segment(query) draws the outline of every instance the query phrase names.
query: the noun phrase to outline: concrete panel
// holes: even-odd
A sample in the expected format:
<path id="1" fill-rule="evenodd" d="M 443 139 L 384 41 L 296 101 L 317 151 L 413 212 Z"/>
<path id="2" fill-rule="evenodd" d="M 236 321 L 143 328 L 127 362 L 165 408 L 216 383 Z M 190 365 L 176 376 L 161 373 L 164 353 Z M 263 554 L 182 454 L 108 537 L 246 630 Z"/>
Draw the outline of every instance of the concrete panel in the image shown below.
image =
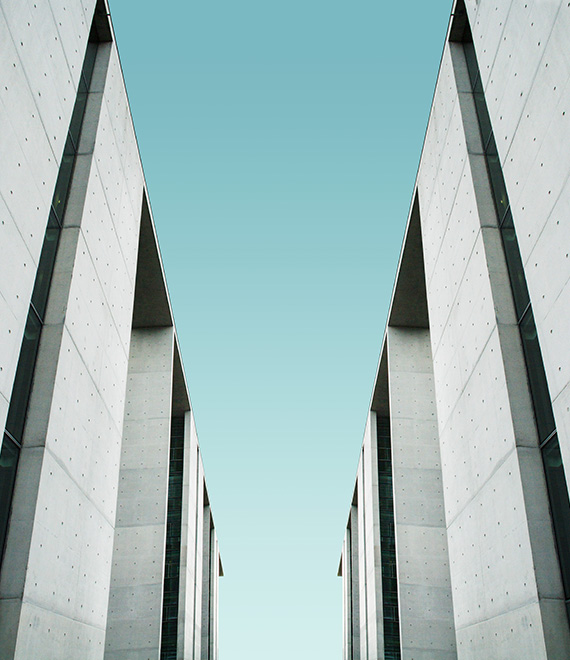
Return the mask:
<path id="1" fill-rule="evenodd" d="M 508 612 L 489 621 L 484 621 L 457 630 L 458 656 L 463 660 L 478 660 L 482 658 L 499 658 L 503 660 L 520 660 L 520 658 L 531 658 L 535 660 L 546 660 L 547 656 L 544 641 L 540 635 L 535 636 L 527 634 L 534 629 L 539 629 L 541 625 L 540 609 L 537 603 L 529 603 L 514 611 Z"/>
<path id="2" fill-rule="evenodd" d="M 92 9 L 86 15 L 85 8 L 79 3 L 69 3 L 64 0 L 50 0 L 49 4 L 57 31 L 69 69 L 74 78 L 81 70 L 85 53 L 85 49 L 93 16 L 94 1 L 90 2 Z"/>
<path id="3" fill-rule="evenodd" d="M 105 634 L 103 629 L 86 627 L 79 622 L 70 621 L 60 616 L 55 612 L 47 612 L 30 603 L 23 603 L 20 626 L 28 629 L 35 627 L 37 634 L 19 638 L 14 657 L 23 659 L 36 658 L 56 658 L 63 660 L 75 660 L 79 657 L 89 660 L 97 660 L 101 657 Z"/>
<path id="4" fill-rule="evenodd" d="M 75 58 L 78 65 L 75 71 L 70 71 L 49 3 L 35 3 L 21 2 L 16 10 L 13 3 L 3 3 L 3 10 L 21 66 L 25 74 L 27 83 L 34 97 L 38 115 L 42 122 L 54 153 L 59 156 L 62 152 L 73 107 L 83 54 L 76 53 Z"/>

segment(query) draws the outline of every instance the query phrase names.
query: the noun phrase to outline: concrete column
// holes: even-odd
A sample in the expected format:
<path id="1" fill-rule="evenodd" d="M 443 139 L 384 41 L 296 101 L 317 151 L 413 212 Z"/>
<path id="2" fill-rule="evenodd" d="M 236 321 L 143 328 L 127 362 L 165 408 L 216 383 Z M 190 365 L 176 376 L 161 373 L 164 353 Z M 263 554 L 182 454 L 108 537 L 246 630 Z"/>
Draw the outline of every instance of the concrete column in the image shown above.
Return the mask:
<path id="1" fill-rule="evenodd" d="M 367 600 L 366 611 L 368 643 L 368 660 L 379 660 L 384 657 L 383 626 L 382 575 L 380 536 L 379 499 L 377 441 L 376 436 L 376 413 L 370 413 L 365 431 L 363 449 L 363 467 L 364 485 L 363 492 L 364 498 L 363 503 L 365 512 L 363 533 L 366 556 L 366 566 L 365 579 L 367 584 L 366 595 Z"/>
<path id="2" fill-rule="evenodd" d="M 456 660 L 456 649 L 440 457 L 429 329 L 388 327 L 388 364 L 395 528 L 398 565 L 398 588 L 402 660 L 411 660 L 419 656 L 425 660 Z"/>
<path id="3" fill-rule="evenodd" d="M 183 480 L 182 527 L 181 540 L 180 581 L 180 596 L 179 605 L 177 657 L 181 660 L 188 660 L 193 658 L 194 643 L 195 592 L 196 552 L 196 510 L 198 479 L 198 464 L 199 452 L 193 415 L 189 410 L 185 415 L 184 471 Z"/>
<path id="4" fill-rule="evenodd" d="M 98 50 L 67 205 L 40 342 L 12 502 L 12 509 L 0 584 L 0 655 L 3 659 L 41 657 L 74 658 L 78 654 L 85 658 L 100 658 L 104 632 L 108 583 L 114 502 L 108 495 L 116 489 L 118 470 L 115 460 L 120 442 L 120 420 L 112 414 L 104 393 L 97 388 L 99 373 L 88 357 L 90 346 L 97 343 L 95 329 L 82 319 L 76 304 L 80 285 L 76 265 L 85 261 L 82 247 L 86 200 L 92 190 L 94 153 L 111 49 L 110 44 L 100 44 Z M 114 369 L 116 384 L 123 391 L 126 375 L 126 355 L 109 347 L 99 351 L 97 367 Z M 86 301 L 104 295 L 96 285 L 87 284 L 82 291 Z M 107 330 L 117 320 L 110 314 L 102 324 Z M 105 453 L 110 463 L 99 466 Z M 66 642 L 70 637 L 76 641 L 73 649 Z M 91 451 L 91 442 L 96 442 L 97 450 Z M 96 437 L 103 428 L 104 437 Z"/>
<path id="5" fill-rule="evenodd" d="M 347 528 L 343 542 L 338 574 L 342 578 L 343 600 L 343 660 L 349 660 L 351 655 L 349 647 L 350 643 L 350 622 L 351 618 L 350 605 L 350 588 L 349 583 L 350 579 L 350 575 L 347 562 L 350 561 L 348 551 L 348 543 L 349 531 Z"/>
<path id="6" fill-rule="evenodd" d="M 159 658 L 160 650 L 168 485 L 174 332 L 172 327 L 133 329 L 131 344 L 116 525 L 105 656 L 105 660 L 146 660 Z"/>
<path id="7" fill-rule="evenodd" d="M 218 660 L 218 626 L 219 604 L 219 590 L 220 564 L 219 543 L 214 529 L 212 529 L 212 533 L 214 541 L 212 560 L 212 595 L 211 618 L 211 660 Z"/>
<path id="8" fill-rule="evenodd" d="M 202 656 L 202 616 L 203 566 L 204 544 L 204 493 L 205 489 L 204 478 L 204 472 L 200 454 L 198 457 L 198 473 L 196 503 L 196 547 L 195 555 L 196 559 L 195 566 L 195 592 L 194 621 L 194 660 L 200 660 Z"/>
<path id="9" fill-rule="evenodd" d="M 357 563 L 358 565 L 357 572 L 359 576 L 358 595 L 359 609 L 359 624 L 358 628 L 360 643 L 360 656 L 361 660 L 369 660 L 368 649 L 368 643 L 367 590 L 373 587 L 373 583 L 369 585 L 366 578 L 366 565 L 367 567 L 365 524 L 366 519 L 364 501 L 364 483 L 363 470 L 364 452 L 363 450 L 358 468 L 357 477 L 357 496 L 359 504 L 357 510 Z"/>
<path id="10" fill-rule="evenodd" d="M 361 645 L 360 644 L 360 591 L 358 549 L 359 542 L 358 529 L 358 508 L 353 504 L 351 507 L 349 536 L 350 540 L 349 553 L 349 573 L 351 582 L 350 587 L 350 593 L 351 599 L 350 606 L 351 620 L 349 624 L 352 630 L 350 645 L 351 656 L 349 656 L 350 660 L 360 660 Z"/>
<path id="11" fill-rule="evenodd" d="M 201 640 L 201 660 L 211 660 L 210 653 L 211 607 L 211 583 L 212 561 L 212 536 L 211 513 L 209 504 L 204 505 L 203 522 L 203 543 L 202 566 L 202 613 Z"/>

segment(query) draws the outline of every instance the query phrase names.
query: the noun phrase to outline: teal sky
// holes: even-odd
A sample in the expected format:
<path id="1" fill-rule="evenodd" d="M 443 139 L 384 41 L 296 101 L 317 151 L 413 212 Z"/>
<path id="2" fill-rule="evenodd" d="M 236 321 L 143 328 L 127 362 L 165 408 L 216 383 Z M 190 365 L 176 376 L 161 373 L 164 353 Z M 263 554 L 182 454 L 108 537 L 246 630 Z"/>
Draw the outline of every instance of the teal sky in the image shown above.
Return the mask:
<path id="1" fill-rule="evenodd" d="M 342 584 L 336 575 L 364 428 L 393 282 L 452 0 L 392 2 L 313 0 L 219 2 L 111 0 L 112 15 L 175 315 L 226 575 L 220 583 L 220 660 L 340 660 L 342 656 Z"/>

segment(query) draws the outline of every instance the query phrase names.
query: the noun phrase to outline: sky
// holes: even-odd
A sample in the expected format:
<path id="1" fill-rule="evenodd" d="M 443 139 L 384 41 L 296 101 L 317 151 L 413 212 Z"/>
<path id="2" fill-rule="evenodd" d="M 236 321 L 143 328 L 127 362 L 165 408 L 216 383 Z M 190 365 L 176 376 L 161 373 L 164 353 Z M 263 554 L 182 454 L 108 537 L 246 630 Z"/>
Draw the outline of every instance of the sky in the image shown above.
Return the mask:
<path id="1" fill-rule="evenodd" d="M 220 581 L 219 642 L 221 660 L 342 660 L 342 582 L 337 571 L 362 440 L 393 283 L 451 7 L 451 0 L 372 1 L 304 0 L 181 1 L 111 0 L 111 12 L 173 307 L 195 417 L 225 575 Z"/>

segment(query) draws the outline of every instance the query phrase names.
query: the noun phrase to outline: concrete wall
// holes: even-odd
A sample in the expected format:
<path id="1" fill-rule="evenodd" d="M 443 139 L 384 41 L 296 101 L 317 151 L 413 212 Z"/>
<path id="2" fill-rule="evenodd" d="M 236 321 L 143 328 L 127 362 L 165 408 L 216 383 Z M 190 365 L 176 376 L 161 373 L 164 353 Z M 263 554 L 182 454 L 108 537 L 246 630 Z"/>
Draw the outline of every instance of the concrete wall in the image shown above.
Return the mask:
<path id="1" fill-rule="evenodd" d="M 0 258 L 3 265 L 3 274 L 0 295 L 0 334 L 2 349 L 0 357 L 0 422 L 4 425 L 30 299 L 56 179 L 75 98 L 95 1 L 91 0 L 65 8 L 60 3 L 47 1 L 42 3 L 0 2 L 0 58 L 3 84 L 0 89 L 0 142 L 3 158 L 0 182 Z"/>
<path id="2" fill-rule="evenodd" d="M 568 142 L 570 138 L 568 92 L 570 88 L 570 55 L 567 37 L 570 26 L 570 7 L 564 2 L 521 4 L 514 2 L 508 7 L 507 19 L 503 22 L 487 8 L 471 14 L 476 43 L 482 42 L 477 54 L 485 70 L 485 89 L 507 187 L 531 299 L 557 424 L 564 464 L 570 465 L 570 417 L 569 413 L 570 351 L 561 350 L 561 344 L 568 335 L 568 318 L 570 266 L 569 249 L 570 231 L 566 222 L 570 201 Z M 487 52 L 497 53 L 492 62 Z"/>
<path id="3" fill-rule="evenodd" d="M 154 330 L 153 325 L 171 326 L 172 315 L 117 49 L 112 42 L 100 44 L 51 287 L 15 486 L 6 550 L 0 573 L 0 657 L 5 658 L 103 658 L 107 641 L 107 657 L 146 657 L 145 643 L 159 652 L 170 416 L 177 405 L 187 412 L 184 517 L 179 642 L 179 658 L 200 658 L 201 632 L 202 537 L 195 532 L 202 524 L 204 473 L 180 358 L 173 363 L 173 345 L 178 349 L 174 327 Z M 5 421 L 41 249 L 95 7 L 95 0 L 32 3 L 1 0 L 0 5 L 0 151 L 0 258 L 4 267 L 0 287 L 0 420 Z M 153 589 L 153 614 L 144 635 L 139 635 L 145 599 Z M 208 641 L 214 658 L 217 646 L 215 615 Z M 134 627 L 129 602 L 141 613 Z M 151 380 L 166 377 L 161 393 Z M 143 535 L 146 552 L 141 552 L 136 535 Z M 110 596 L 125 607 L 109 606 Z M 162 540 L 154 547 L 153 533 Z"/>
<path id="4" fill-rule="evenodd" d="M 1 637 L 12 655 L 23 658 L 47 652 L 63 658 L 71 634 L 84 657 L 97 657 L 104 639 L 105 609 L 110 569 L 110 542 L 114 520 L 126 369 L 127 345 L 116 329 L 121 322 L 129 329 L 132 300 L 115 309 L 111 303 L 113 284 L 105 269 L 108 254 L 117 245 L 107 209 L 97 203 L 98 176 L 95 164 L 102 97 L 109 66 L 110 47 L 100 46 L 66 214 L 38 356 L 37 368 L 24 437 L 0 588 L 3 606 L 10 606 L 12 625 L 9 633 Z M 132 292 L 134 284 L 127 279 L 125 286 Z M 99 313 L 95 321 L 92 309 Z"/>
<path id="5" fill-rule="evenodd" d="M 451 610 L 458 658 L 567 658 L 570 652 L 570 638 L 542 463 L 523 353 L 483 150 L 461 43 L 445 44 L 390 312 L 390 326 L 386 338 L 393 452 L 402 657 L 425 657 L 412 648 L 413 637 L 419 639 L 426 616 L 426 597 L 411 598 L 424 580 L 433 579 L 444 592 L 450 578 L 453 608 L 435 607 L 449 617 Z M 534 313 L 565 467 L 570 466 L 570 353 L 567 349 L 570 266 L 570 231 L 564 219 L 570 210 L 569 101 L 570 82 L 569 3 L 467 0 L 467 12 L 510 202 Z M 429 551 L 409 552 L 410 519 L 419 526 L 413 533 L 439 535 L 449 548 L 449 579 L 441 561 L 437 570 Z M 440 453 L 444 509 L 430 509 L 419 493 L 427 480 L 434 487 Z M 426 319 L 420 319 L 409 291 L 425 285 Z M 372 398 L 373 411 L 386 396 L 382 362 Z M 427 411 L 431 408 L 438 423 L 429 430 Z M 449 628 L 436 636 L 453 646 Z M 422 515 L 433 516 L 433 524 L 422 530 Z M 436 654 L 423 647 L 426 657 L 443 657 L 444 645 Z M 360 585 L 361 596 L 369 602 L 368 585 Z M 405 440 L 413 437 L 426 439 L 418 446 Z"/>
<path id="6" fill-rule="evenodd" d="M 344 617 L 344 656 L 353 660 L 383 658 L 382 604 L 380 542 L 378 507 L 378 478 L 376 448 L 375 415 L 371 413 L 366 429 L 365 440 L 358 468 L 354 502 L 350 512 L 348 527 L 345 537 L 339 573 L 343 579 Z"/>

